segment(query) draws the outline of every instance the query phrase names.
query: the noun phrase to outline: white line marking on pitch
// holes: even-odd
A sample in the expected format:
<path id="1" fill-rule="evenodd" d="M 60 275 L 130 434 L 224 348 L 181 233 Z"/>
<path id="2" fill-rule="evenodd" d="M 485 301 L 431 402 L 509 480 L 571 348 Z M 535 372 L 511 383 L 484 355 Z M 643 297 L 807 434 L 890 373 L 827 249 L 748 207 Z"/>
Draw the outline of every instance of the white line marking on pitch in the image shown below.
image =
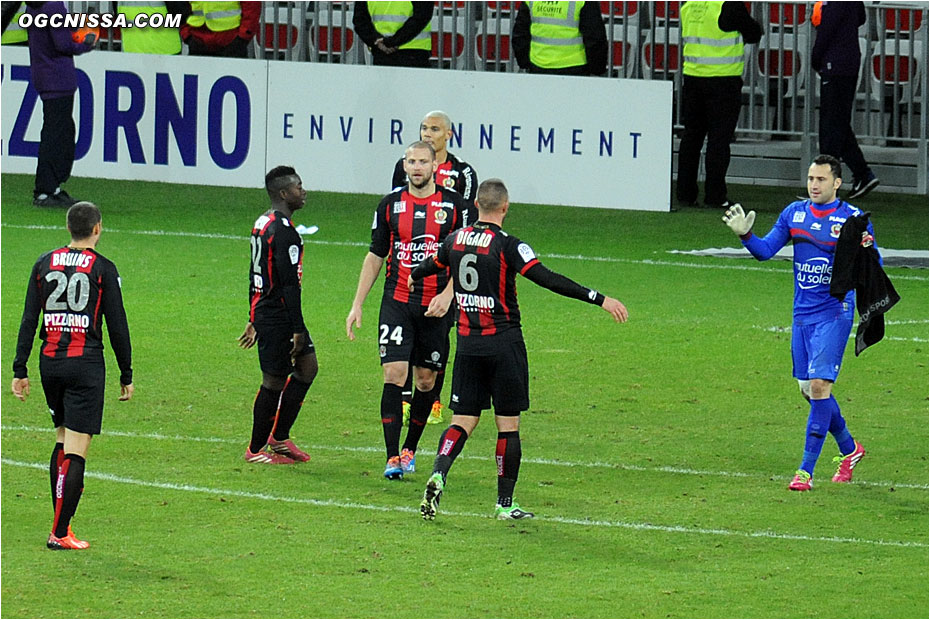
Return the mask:
<path id="1" fill-rule="evenodd" d="M 786 274 L 792 270 L 779 266 L 765 267 L 759 266 L 685 262 L 647 259 L 626 259 L 622 258 L 540 253 L 545 258 L 628 264 L 693 268 L 750 271 Z M 143 230 L 139 231 L 115 229 L 108 228 L 107 233 L 133 234 L 151 236 L 167 236 L 248 241 L 248 236 L 217 233 L 199 233 L 180 231 Z M 368 247 L 369 242 L 331 241 L 312 239 L 304 239 L 305 245 L 320 245 L 358 247 Z M 60 230 L 60 227 L 44 225 L 22 225 L 3 223 L 3 227 L 18 229 L 41 230 Z M 894 279 L 927 282 L 927 277 L 895 274 Z"/>
<path id="2" fill-rule="evenodd" d="M 781 333 L 790 334 L 793 329 L 789 326 L 766 326 L 752 325 L 753 328 L 775 333 Z M 927 343 L 929 339 L 916 337 L 907 338 L 902 337 L 889 336 L 885 335 L 882 340 L 901 342 L 912 342 Z M 847 339 L 854 340 L 856 336 L 852 332 Z M 917 323 L 920 321 L 910 321 L 906 323 Z"/>
<path id="3" fill-rule="evenodd" d="M 861 544 L 913 548 L 928 548 L 928 543 L 913 541 L 874 540 L 857 538 L 831 537 L 785 534 L 769 531 L 746 532 L 716 528 L 704 528 L 680 526 L 669 526 L 635 522 L 581 519 L 553 516 L 536 516 L 536 521 L 593 527 L 605 527 L 671 533 L 694 534 L 799 541 Z M 110 474 L 90 471 L 85 473 L 85 477 L 138 486 L 177 491 L 229 496 L 289 503 L 306 504 L 316 506 L 358 509 L 382 512 L 398 512 L 410 514 L 419 514 L 418 508 L 406 506 L 388 506 L 275 495 L 263 493 L 143 480 Z M 48 464 L 22 462 L 4 458 L 2 464 L 47 471 Z M 440 515 L 475 518 L 492 518 L 487 514 L 452 511 L 442 511 Z"/>
<path id="4" fill-rule="evenodd" d="M 581 462 L 541 458 L 523 457 L 522 462 L 526 463 L 564 467 L 574 467 L 608 469 L 617 469 L 627 471 L 668 473 L 686 475 L 735 477 L 744 478 L 764 478 L 774 480 L 790 480 L 793 476 L 773 475 L 757 473 L 699 470 L 667 466 L 646 467 L 637 465 L 610 463 L 601 461 Z M 187 442 L 242 444 L 244 440 L 212 437 L 194 437 L 153 433 L 141 433 L 111 430 L 105 430 L 103 436 L 107 435 L 137 439 L 168 440 Z M 382 453 L 384 448 L 343 446 L 311 445 L 309 449 L 323 451 L 366 453 Z M 882 482 L 855 480 L 851 484 L 874 487 L 888 487 L 928 490 L 928 485 L 893 482 Z M 0 430 L 11 431 L 53 433 L 53 428 L 8 425 L 1 425 Z M 488 461 L 488 457 L 473 455 L 461 455 L 460 459 Z M 428 451 L 423 455 L 429 455 Z"/>

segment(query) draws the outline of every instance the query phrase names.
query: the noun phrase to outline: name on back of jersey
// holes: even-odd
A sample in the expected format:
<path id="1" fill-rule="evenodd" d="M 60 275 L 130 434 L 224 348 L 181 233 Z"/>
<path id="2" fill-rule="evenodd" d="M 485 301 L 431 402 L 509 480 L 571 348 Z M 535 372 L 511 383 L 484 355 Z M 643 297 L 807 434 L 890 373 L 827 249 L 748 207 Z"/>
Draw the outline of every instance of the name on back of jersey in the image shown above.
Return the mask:
<path id="1" fill-rule="evenodd" d="M 51 267 L 76 267 L 80 269 L 87 269 L 94 258 L 93 254 L 77 253 L 63 253 L 53 253 L 51 256 Z"/>
<path id="2" fill-rule="evenodd" d="M 457 234 L 455 242 L 456 245 L 464 245 L 483 248 L 488 248 L 495 235 L 488 232 L 477 231 L 473 230 L 462 229 Z"/>

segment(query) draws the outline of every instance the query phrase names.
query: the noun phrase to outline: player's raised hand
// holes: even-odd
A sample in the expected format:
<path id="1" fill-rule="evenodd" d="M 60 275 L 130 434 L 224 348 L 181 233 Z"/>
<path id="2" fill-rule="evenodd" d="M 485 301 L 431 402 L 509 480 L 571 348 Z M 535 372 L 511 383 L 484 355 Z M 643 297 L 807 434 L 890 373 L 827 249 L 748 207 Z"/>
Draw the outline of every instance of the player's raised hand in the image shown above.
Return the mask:
<path id="1" fill-rule="evenodd" d="M 240 347 L 246 349 L 250 348 L 255 345 L 257 338 L 256 332 L 252 323 L 248 322 L 243 333 L 238 340 Z"/>
<path id="2" fill-rule="evenodd" d="M 347 335 L 350 340 L 355 340 L 355 335 L 353 327 L 361 328 L 362 310 L 358 308 L 353 307 L 346 319 L 346 331 Z"/>
<path id="3" fill-rule="evenodd" d="M 412 277 L 412 275 L 408 275 L 407 283 L 407 287 L 410 292 L 413 292 L 415 287 L 415 281 Z"/>
<path id="4" fill-rule="evenodd" d="M 616 322 L 626 322 L 628 319 L 628 310 L 620 301 L 611 297 L 606 296 L 601 306 L 602 308 L 613 316 Z"/>
<path id="5" fill-rule="evenodd" d="M 738 202 L 727 209 L 722 219 L 722 221 L 728 225 L 734 233 L 739 236 L 743 236 L 749 233 L 753 225 L 756 215 L 754 211 L 751 211 L 747 214 Z"/>
<path id="6" fill-rule="evenodd" d="M 127 385 L 120 384 L 120 394 L 119 401 L 127 401 L 131 399 L 134 393 L 134 385 L 131 383 Z"/>
<path id="7" fill-rule="evenodd" d="M 454 292 L 450 284 L 444 291 L 434 296 L 430 302 L 424 315 L 428 317 L 432 317 L 436 318 L 445 316 L 450 308 Z"/>
<path id="8" fill-rule="evenodd" d="M 14 378 L 12 382 L 12 392 L 20 401 L 25 401 L 29 394 L 30 388 L 29 378 Z"/>

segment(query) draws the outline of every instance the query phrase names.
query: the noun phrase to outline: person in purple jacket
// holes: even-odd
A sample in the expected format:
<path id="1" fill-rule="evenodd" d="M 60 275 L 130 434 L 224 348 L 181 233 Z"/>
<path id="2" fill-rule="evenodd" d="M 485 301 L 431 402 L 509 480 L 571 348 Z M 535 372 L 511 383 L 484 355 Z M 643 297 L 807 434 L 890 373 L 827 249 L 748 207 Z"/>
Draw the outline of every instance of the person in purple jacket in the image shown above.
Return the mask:
<path id="1" fill-rule="evenodd" d="M 77 76 L 73 57 L 92 50 L 96 40 L 96 35 L 88 34 L 80 44 L 72 40 L 72 32 L 69 28 L 37 27 L 35 17 L 39 15 L 67 14 L 64 2 L 27 2 L 26 14 L 32 16 L 34 22 L 27 28 L 29 45 L 32 83 L 43 103 L 43 120 L 36 171 L 33 204 L 42 207 L 70 207 L 77 201 L 60 187 L 70 178 L 74 160 L 76 131 L 73 116 L 74 95 L 77 89 Z M 46 18 L 41 18 L 39 24 L 47 24 Z"/>
<path id="2" fill-rule="evenodd" d="M 866 22 L 864 2 L 824 2 L 820 3 L 819 21 L 816 10 L 811 22 L 816 28 L 816 37 L 811 53 L 811 67 L 821 75 L 821 97 L 819 121 L 820 152 L 842 160 L 852 172 L 853 186 L 847 196 L 849 200 L 862 198 L 879 184 L 879 180 L 868 165 L 858 145 L 851 123 L 852 108 L 855 98 L 861 61 L 858 34 L 859 27 Z"/>

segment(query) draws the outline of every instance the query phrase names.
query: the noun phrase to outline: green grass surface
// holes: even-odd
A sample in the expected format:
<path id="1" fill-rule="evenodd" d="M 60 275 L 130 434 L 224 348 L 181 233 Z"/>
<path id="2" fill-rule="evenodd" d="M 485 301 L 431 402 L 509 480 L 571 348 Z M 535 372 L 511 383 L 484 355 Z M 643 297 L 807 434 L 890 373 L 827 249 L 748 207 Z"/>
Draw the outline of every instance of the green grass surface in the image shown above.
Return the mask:
<path id="1" fill-rule="evenodd" d="M 811 494 L 785 490 L 801 455 L 807 409 L 790 374 L 789 333 L 770 329 L 790 326 L 792 286 L 789 263 L 673 256 L 666 251 L 739 244 L 714 211 L 691 209 L 669 214 L 514 205 L 505 228 L 531 243 L 549 267 L 622 300 L 630 309 L 630 323 L 617 326 L 599 309 L 518 283 L 530 364 L 532 406 L 522 422 L 523 462 L 516 497 L 540 518 L 512 525 L 490 519 L 496 494 L 493 421 L 487 413 L 453 468 L 436 522 L 424 523 L 416 512 L 442 426 L 427 426 L 418 457 L 419 472 L 398 483 L 382 479 L 383 447 L 378 417 L 381 377 L 375 338 L 380 283 L 366 302 L 360 340 L 348 342 L 344 328 L 378 197 L 313 192 L 296 222 L 321 227 L 306 243 L 303 304 L 321 367 L 292 435 L 314 455 L 309 464 L 276 468 L 246 465 L 241 458 L 249 435 L 252 401 L 260 380 L 256 353 L 235 347 L 247 317 L 248 230 L 268 201 L 261 190 L 74 179 L 67 188 L 75 196 L 93 198 L 103 209 L 105 233 L 97 249 L 118 264 L 133 337 L 136 395 L 130 403 L 118 403 L 117 369 L 111 355 L 104 433 L 91 446 L 85 492 L 73 525 L 93 545 L 88 552 L 52 553 L 43 547 L 52 519 L 46 463 L 53 443 L 33 350 L 33 392 L 26 404 L 2 393 L 2 617 L 926 617 L 928 612 L 928 283 L 926 271 L 888 269 L 903 299 L 888 315 L 887 340 L 855 358 L 850 347 L 835 392 L 852 431 L 868 450 L 851 485 L 830 484 L 835 443 L 828 437 Z M 10 373 L 26 280 L 37 255 L 67 242 L 63 212 L 30 206 L 31 177 L 5 174 L 2 178 L 2 365 Z M 878 243 L 884 247 L 927 249 L 927 198 L 872 194 L 861 206 L 872 210 Z M 792 195 L 783 189 L 739 186 L 732 193 L 759 212 L 756 228 L 764 233 Z"/>

